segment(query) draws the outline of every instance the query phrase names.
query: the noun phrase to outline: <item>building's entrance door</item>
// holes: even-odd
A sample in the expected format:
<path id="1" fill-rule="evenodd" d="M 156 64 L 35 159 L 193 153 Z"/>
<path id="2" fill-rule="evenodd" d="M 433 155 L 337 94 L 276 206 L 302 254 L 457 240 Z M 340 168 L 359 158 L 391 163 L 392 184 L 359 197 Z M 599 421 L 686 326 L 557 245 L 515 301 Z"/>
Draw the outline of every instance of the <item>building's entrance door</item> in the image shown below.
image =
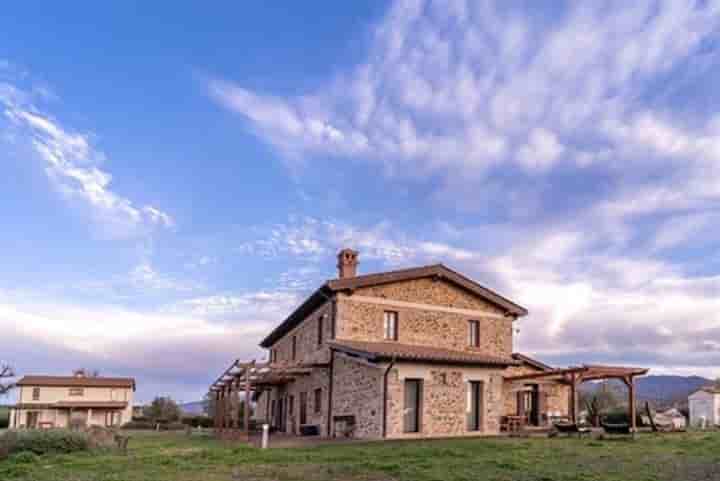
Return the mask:
<path id="1" fill-rule="evenodd" d="M 300 409 L 299 418 L 300 416 L 299 422 L 301 426 L 307 424 L 307 392 L 300 392 Z"/>
<path id="2" fill-rule="evenodd" d="M 532 426 L 540 426 L 540 398 L 539 387 L 536 383 L 535 385 L 529 385 L 527 390 L 518 393 L 518 415 L 527 417 L 527 423 Z"/>
<path id="3" fill-rule="evenodd" d="M 39 416 L 39 412 L 33 411 L 31 412 L 27 412 L 26 419 L 26 425 L 28 429 L 36 429 L 38 426 Z"/>
<path id="4" fill-rule="evenodd" d="M 404 419 L 404 431 L 410 433 L 420 432 L 421 422 L 422 381 L 419 379 L 407 379 L 405 382 L 405 389 L 404 410 L 405 414 Z"/>
<path id="5" fill-rule="evenodd" d="M 478 381 L 470 381 L 470 410 L 468 424 L 468 430 L 473 431 L 481 431 L 483 428 L 483 383 Z"/>

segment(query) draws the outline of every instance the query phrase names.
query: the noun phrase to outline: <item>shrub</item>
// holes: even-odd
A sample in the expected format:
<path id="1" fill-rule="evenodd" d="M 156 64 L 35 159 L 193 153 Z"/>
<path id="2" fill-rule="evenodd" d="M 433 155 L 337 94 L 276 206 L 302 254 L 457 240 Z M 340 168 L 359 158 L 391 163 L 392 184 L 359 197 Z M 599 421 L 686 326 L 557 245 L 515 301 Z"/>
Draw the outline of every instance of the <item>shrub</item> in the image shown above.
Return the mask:
<path id="1" fill-rule="evenodd" d="M 17 464 L 32 464 L 38 460 L 38 455 L 33 452 L 27 451 L 22 451 L 11 456 L 9 460 Z"/>
<path id="2" fill-rule="evenodd" d="M 122 429 L 137 430 L 151 430 L 155 429 L 155 424 L 150 421 L 143 421 L 133 420 L 126 423 L 121 427 Z"/>
<path id="3" fill-rule="evenodd" d="M 42 455 L 48 453 L 68 453 L 90 449 L 89 437 L 84 433 L 61 429 L 48 430 L 11 431 L 0 437 L 0 442 L 5 448 L 9 454 L 28 452 L 38 455 Z"/>
<path id="4" fill-rule="evenodd" d="M 182 418 L 182 423 L 188 426 L 195 427 L 210 428 L 214 426 L 214 420 L 207 416 L 190 416 Z"/>
<path id="5" fill-rule="evenodd" d="M 0 407 L 0 429 L 5 429 L 9 427 L 10 415 L 10 410 L 4 407 Z"/>
<path id="6" fill-rule="evenodd" d="M 188 426 L 180 422 L 171 422 L 169 423 L 165 423 L 160 425 L 160 429 L 162 430 L 169 431 L 176 431 L 185 430 Z"/>
<path id="7" fill-rule="evenodd" d="M 627 410 L 621 408 L 619 409 L 614 409 L 608 412 L 602 416 L 602 422 L 609 424 L 629 424 L 629 416 Z M 639 427 L 643 426 L 643 422 L 641 416 L 636 414 L 636 425 Z"/>

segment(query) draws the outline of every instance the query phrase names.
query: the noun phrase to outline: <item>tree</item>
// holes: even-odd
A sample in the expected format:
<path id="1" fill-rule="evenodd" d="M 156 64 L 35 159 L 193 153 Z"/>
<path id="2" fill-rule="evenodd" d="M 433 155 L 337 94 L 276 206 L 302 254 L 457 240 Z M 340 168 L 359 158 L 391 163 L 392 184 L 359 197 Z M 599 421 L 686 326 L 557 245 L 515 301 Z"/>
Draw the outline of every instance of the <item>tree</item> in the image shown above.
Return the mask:
<path id="1" fill-rule="evenodd" d="M 13 369 L 10 365 L 0 361 L 0 396 L 7 394 L 7 393 L 16 386 L 13 382 L 4 382 L 3 379 L 10 379 L 16 377 Z"/>
<path id="2" fill-rule="evenodd" d="M 169 397 L 158 396 L 153 400 L 151 404 L 144 409 L 144 415 L 148 418 L 155 422 L 163 421 L 172 422 L 179 420 L 181 416 L 181 410 L 175 401 Z"/>

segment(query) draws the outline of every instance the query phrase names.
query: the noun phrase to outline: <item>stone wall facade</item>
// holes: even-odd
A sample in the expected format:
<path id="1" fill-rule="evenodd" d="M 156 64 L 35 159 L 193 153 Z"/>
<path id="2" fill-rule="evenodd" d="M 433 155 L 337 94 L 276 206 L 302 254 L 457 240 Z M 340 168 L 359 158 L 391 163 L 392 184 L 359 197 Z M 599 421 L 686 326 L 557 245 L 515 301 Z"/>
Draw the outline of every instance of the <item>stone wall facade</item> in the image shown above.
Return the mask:
<path id="1" fill-rule="evenodd" d="M 306 363 L 320 363 L 329 361 L 329 349 L 326 343 L 331 339 L 332 329 L 331 302 L 326 302 L 298 325 L 270 347 L 270 356 L 275 355 L 278 362 L 289 361 L 294 361 Z M 318 344 L 318 324 L 322 317 L 322 342 Z M 295 338 L 296 347 L 295 360 L 292 354 L 293 337 Z"/>
<path id="2" fill-rule="evenodd" d="M 458 287 L 447 282 L 428 279 L 415 280 L 359 289 L 351 295 L 339 293 L 337 305 L 337 339 L 380 342 L 384 340 L 384 311 L 398 312 L 398 342 L 404 344 L 423 345 L 456 350 L 476 351 L 495 356 L 509 358 L 512 353 L 512 317 L 504 317 L 501 310 Z M 469 324 L 471 320 L 480 322 L 479 346 L 469 346 Z M 471 310 L 476 313 L 452 312 L 452 308 Z M 383 303 L 369 303 L 367 297 L 382 299 Z M 427 309 L 427 305 L 450 308 L 446 310 Z M 393 305 L 391 301 L 401 301 L 400 305 Z"/>
<path id="3" fill-rule="evenodd" d="M 354 433 L 354 437 L 367 439 L 382 438 L 382 425 L 384 377 L 384 367 L 380 365 L 372 366 L 362 361 L 337 353 L 334 359 L 333 369 L 334 375 L 333 400 L 333 416 L 354 416 L 356 424 Z M 335 433 L 338 437 L 341 433 Z"/>
<path id="4" fill-rule="evenodd" d="M 387 438 L 409 438 L 444 437 L 494 435 L 499 433 L 499 422 L 503 407 L 502 382 L 503 369 L 490 369 L 428 364 L 402 363 L 390 371 L 388 382 Z M 420 433 L 404 433 L 404 417 L 405 383 L 406 379 L 422 379 L 422 394 L 420 428 Z M 470 381 L 482 381 L 481 430 L 468 430 L 468 416 L 470 412 Z"/>

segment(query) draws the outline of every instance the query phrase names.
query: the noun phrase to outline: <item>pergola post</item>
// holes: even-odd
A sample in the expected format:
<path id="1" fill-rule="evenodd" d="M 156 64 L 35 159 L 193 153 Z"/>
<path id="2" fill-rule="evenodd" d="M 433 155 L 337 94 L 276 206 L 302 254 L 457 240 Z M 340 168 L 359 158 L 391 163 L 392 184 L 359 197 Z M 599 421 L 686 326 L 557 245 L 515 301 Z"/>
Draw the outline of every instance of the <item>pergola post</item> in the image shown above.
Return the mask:
<path id="1" fill-rule="evenodd" d="M 225 425 L 227 429 L 231 429 L 232 425 L 232 381 L 226 386 L 225 411 Z"/>
<path id="2" fill-rule="evenodd" d="M 238 427 L 238 410 L 240 409 L 238 406 L 238 383 L 237 379 L 233 379 L 230 383 L 230 400 L 232 407 L 230 412 L 231 416 L 232 427 L 235 431 Z"/>
<path id="3" fill-rule="evenodd" d="M 636 422 L 636 400 L 635 377 L 631 375 L 630 376 L 624 377 L 623 380 L 627 387 L 628 391 L 628 402 L 629 420 L 631 432 L 633 436 L 637 429 Z"/>
<path id="4" fill-rule="evenodd" d="M 569 412 L 572 423 L 577 423 L 578 417 L 578 404 L 577 387 L 579 383 L 579 377 L 577 373 L 572 372 L 569 375 L 570 392 L 569 395 Z"/>
<path id="5" fill-rule="evenodd" d="M 214 420 L 214 426 L 216 431 L 216 433 L 219 428 L 219 391 L 215 390 L 214 392 L 213 390 L 214 404 L 213 414 Z"/>
<path id="6" fill-rule="evenodd" d="M 217 406 L 218 416 L 218 423 L 219 431 L 221 434 L 224 427 L 224 422 L 223 418 L 224 414 L 224 388 L 220 387 L 218 391 L 218 402 Z"/>
<path id="7" fill-rule="evenodd" d="M 249 433 L 250 427 L 250 401 L 251 391 L 250 387 L 251 373 L 251 368 L 254 369 L 255 365 L 255 361 L 253 360 L 250 365 L 246 365 L 245 370 L 245 388 L 244 411 L 244 428 L 246 433 Z"/>

